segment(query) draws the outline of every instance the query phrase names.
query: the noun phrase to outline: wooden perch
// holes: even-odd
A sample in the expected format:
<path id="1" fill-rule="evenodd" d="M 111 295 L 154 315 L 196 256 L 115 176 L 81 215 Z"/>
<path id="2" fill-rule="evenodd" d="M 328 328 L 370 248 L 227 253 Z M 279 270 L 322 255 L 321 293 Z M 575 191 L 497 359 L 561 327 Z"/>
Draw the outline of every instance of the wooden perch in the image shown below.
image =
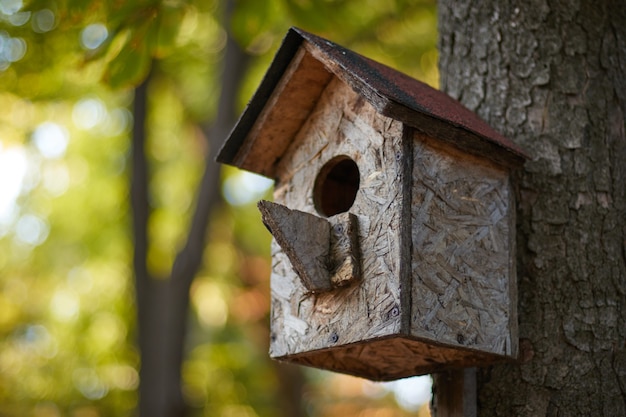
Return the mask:
<path id="1" fill-rule="evenodd" d="M 287 256 L 307 289 L 316 292 L 328 291 L 332 288 L 329 269 L 329 249 L 330 223 L 325 219 L 303 212 L 290 209 L 282 205 L 261 200 L 258 205 L 262 215 L 263 222 L 272 234 Z"/>
<path id="2" fill-rule="evenodd" d="M 266 201 L 260 201 L 258 207 L 261 212 L 263 222 L 286 254 L 305 287 L 312 292 L 325 292 L 337 287 L 342 287 L 350 284 L 358 279 L 359 271 L 357 220 L 353 214 L 345 213 L 326 219 L 304 212 L 290 209 L 282 205 Z"/>
<path id="3" fill-rule="evenodd" d="M 327 219 L 331 224 L 330 237 L 331 283 L 333 287 L 341 287 L 346 286 L 358 280 L 360 275 L 359 261 L 360 257 L 358 243 L 358 227 L 357 218 L 354 214 L 348 213 L 341 213 Z"/>

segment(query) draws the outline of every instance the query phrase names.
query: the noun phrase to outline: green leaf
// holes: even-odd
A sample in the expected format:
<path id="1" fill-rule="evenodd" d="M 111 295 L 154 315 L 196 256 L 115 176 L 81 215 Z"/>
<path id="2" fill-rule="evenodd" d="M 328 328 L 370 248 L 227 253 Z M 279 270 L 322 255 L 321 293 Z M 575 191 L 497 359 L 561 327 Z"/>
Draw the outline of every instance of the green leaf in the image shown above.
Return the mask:
<path id="1" fill-rule="evenodd" d="M 103 77 L 103 81 L 115 89 L 136 86 L 144 80 L 150 70 L 151 60 L 150 49 L 141 34 L 147 31 L 132 31 L 129 41 L 124 44 L 120 51 L 109 63 Z"/>
<path id="2" fill-rule="evenodd" d="M 299 25 L 304 27 L 308 30 L 315 32 L 324 32 L 328 29 L 329 23 L 333 18 L 333 13 L 327 13 L 324 3 L 321 3 L 313 1 L 302 1 L 286 0 L 285 3 L 287 10 L 291 18 Z"/>
<path id="3" fill-rule="evenodd" d="M 244 0 L 237 2 L 237 6 L 233 13 L 231 22 L 233 35 L 242 46 L 247 47 L 251 44 L 255 37 L 260 33 L 267 30 L 271 20 L 272 15 L 271 10 L 273 1 Z"/>
<path id="4" fill-rule="evenodd" d="M 172 53 L 176 46 L 176 41 L 186 10 L 182 7 L 175 7 L 164 5 L 159 10 L 156 29 L 156 41 L 153 47 L 152 53 L 154 57 L 162 58 Z"/>

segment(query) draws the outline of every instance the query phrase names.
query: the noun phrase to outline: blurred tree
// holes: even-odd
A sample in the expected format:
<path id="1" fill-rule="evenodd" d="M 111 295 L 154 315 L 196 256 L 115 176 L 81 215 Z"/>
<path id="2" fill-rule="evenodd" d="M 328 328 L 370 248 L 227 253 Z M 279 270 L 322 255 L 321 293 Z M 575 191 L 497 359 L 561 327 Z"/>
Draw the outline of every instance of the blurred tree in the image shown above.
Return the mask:
<path id="1" fill-rule="evenodd" d="M 227 32 L 223 62 L 221 90 L 217 114 L 212 126 L 205 128 L 204 136 L 211 139 L 206 153 L 205 170 L 196 193 L 196 207 L 192 216 L 186 241 L 174 260 L 169 277 L 158 279 L 149 271 L 149 247 L 148 228 L 151 217 L 149 190 L 149 172 L 146 154 L 146 122 L 149 76 L 135 89 L 132 158 L 131 200 L 133 209 L 134 263 L 139 332 L 139 344 L 141 355 L 139 414 L 143 416 L 179 416 L 185 414 L 185 406 L 182 394 L 181 374 L 184 357 L 190 287 L 201 265 L 209 217 L 219 199 L 219 169 L 214 160 L 220 139 L 226 136 L 236 119 L 234 99 L 245 75 L 247 56 Z M 231 0 L 226 4 L 227 16 L 231 15 L 234 4 Z M 157 67 L 155 60 L 151 65 Z"/>
<path id="2" fill-rule="evenodd" d="M 220 178 L 212 157 L 257 84 L 287 28 L 294 24 L 328 37 L 436 85 L 435 17 L 433 1 L 286 0 L 221 2 L 213 1 L 36 1 L 0 0 L 0 98 L 6 111 L 0 114 L 0 156 L 12 156 L 12 174 L 20 194 L 0 222 L 0 288 L 0 413 L 11 415 L 130 415 L 137 405 L 141 415 L 227 415 L 258 416 L 333 415 L 340 410 L 371 410 L 370 415 L 408 415 L 380 388 L 372 398 L 348 395 L 349 408 L 342 408 L 343 397 L 319 398 L 329 377 L 267 361 L 268 263 L 269 239 L 251 202 L 267 191 L 268 183 L 231 169 L 224 170 L 223 190 L 229 205 L 219 205 Z M 132 239 L 126 231 L 129 192 L 132 204 Z M 135 277 L 137 320 L 133 320 L 131 276 Z M 349 384 L 356 392 L 368 386 L 355 380 Z M 125 171 L 132 175 L 132 187 L 127 187 Z M 139 353 L 133 348 L 137 336 Z"/>

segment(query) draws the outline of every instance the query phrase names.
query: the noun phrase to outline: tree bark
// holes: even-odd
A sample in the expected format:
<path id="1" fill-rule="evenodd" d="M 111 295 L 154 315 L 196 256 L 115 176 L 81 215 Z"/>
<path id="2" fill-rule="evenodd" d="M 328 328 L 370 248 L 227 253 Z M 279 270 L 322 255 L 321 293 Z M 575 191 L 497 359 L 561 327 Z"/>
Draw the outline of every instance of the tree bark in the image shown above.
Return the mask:
<path id="1" fill-rule="evenodd" d="M 477 417 L 476 384 L 476 368 L 468 368 L 466 369 L 457 369 L 444 372 L 438 373 L 433 376 L 433 398 L 431 410 L 433 415 L 437 417 Z"/>
<path id="2" fill-rule="evenodd" d="M 527 150 L 531 157 L 518 177 L 518 253 L 520 361 L 478 370 L 478 416 L 626 416 L 626 122 L 626 8 L 622 1 L 567 0 L 535 0 L 527 2 L 441 0 L 439 11 L 441 87 Z"/>

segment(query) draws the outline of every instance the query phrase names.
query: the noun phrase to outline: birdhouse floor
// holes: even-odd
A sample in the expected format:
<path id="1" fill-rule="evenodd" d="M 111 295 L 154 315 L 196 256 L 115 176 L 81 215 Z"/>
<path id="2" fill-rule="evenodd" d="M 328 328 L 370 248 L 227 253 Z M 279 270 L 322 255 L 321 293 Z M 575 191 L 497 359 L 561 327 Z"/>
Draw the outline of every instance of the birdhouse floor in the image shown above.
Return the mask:
<path id="1" fill-rule="evenodd" d="M 433 345 L 432 341 L 425 342 L 418 339 L 400 336 L 395 336 L 361 342 L 334 348 L 323 349 L 274 359 L 276 359 L 348 374 L 377 381 L 388 381 L 418 375 L 428 374 L 456 367 L 483 366 L 487 363 L 492 363 L 510 360 L 510 358 L 467 349 L 450 348 Z"/>

